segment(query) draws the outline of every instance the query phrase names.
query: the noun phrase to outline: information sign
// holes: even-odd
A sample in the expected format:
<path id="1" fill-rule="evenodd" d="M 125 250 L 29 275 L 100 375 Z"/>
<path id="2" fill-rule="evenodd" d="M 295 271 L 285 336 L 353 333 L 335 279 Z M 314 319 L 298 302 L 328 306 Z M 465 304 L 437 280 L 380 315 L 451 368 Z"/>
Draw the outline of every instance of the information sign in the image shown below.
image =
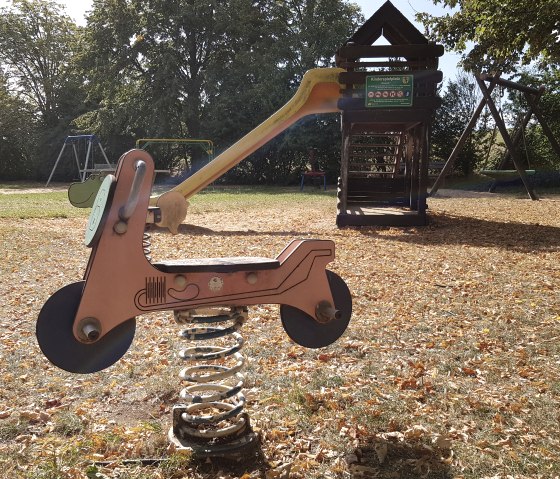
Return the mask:
<path id="1" fill-rule="evenodd" d="M 372 75 L 366 77 L 366 86 L 365 104 L 366 108 L 412 107 L 413 103 L 413 75 Z"/>

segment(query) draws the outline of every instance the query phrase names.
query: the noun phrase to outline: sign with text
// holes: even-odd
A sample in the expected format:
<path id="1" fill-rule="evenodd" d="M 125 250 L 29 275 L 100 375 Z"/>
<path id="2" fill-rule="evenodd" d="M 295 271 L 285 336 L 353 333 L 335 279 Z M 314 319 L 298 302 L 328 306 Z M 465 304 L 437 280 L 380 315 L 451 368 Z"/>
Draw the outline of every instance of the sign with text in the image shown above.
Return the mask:
<path id="1" fill-rule="evenodd" d="M 413 103 L 413 75 L 374 75 L 366 77 L 366 86 L 365 104 L 366 108 L 412 107 Z"/>

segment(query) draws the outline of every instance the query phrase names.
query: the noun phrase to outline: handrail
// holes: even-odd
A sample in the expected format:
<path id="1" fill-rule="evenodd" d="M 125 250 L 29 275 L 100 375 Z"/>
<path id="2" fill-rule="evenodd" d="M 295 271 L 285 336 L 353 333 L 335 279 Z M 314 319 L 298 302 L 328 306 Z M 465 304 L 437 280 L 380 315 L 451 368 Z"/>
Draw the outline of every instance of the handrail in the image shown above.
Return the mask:
<path id="1" fill-rule="evenodd" d="M 125 204 L 119 211 L 119 216 L 121 220 L 126 221 L 131 217 L 138 203 L 140 190 L 146 173 L 146 164 L 143 160 L 139 160 L 134 163 L 135 172 L 129 195 Z"/>

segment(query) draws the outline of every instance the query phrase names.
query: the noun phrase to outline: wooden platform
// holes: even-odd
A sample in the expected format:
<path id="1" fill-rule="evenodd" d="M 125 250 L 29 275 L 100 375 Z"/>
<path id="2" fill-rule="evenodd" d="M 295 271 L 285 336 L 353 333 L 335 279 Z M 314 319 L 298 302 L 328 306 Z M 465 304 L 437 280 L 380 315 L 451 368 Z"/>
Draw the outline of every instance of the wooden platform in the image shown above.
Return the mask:
<path id="1" fill-rule="evenodd" d="M 339 212 L 337 216 L 337 226 L 341 227 L 344 226 L 422 226 L 427 224 L 427 219 L 426 214 L 422 214 L 408 209 L 387 207 L 363 206 L 351 206 L 344 212 Z"/>

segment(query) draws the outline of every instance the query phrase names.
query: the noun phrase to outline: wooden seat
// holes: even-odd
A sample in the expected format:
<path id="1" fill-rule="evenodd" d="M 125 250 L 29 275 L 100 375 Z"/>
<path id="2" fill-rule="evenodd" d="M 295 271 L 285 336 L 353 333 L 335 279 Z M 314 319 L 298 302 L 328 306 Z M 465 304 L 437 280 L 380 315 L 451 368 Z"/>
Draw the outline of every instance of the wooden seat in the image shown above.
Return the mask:
<path id="1" fill-rule="evenodd" d="M 212 272 L 223 273 L 243 271 L 269 270 L 278 268 L 281 264 L 277 259 L 273 259 L 260 257 L 225 257 L 221 258 L 194 258 L 175 260 L 168 260 L 156 263 L 152 265 L 164 273 L 174 273 L 179 274 L 183 273 L 204 272 Z"/>
<path id="2" fill-rule="evenodd" d="M 515 170 L 479 170 L 482 175 L 488 176 L 496 180 L 507 181 L 515 180 L 516 179 L 520 179 L 519 171 Z M 529 176 L 535 175 L 536 170 L 524 170 L 526 175 Z"/>

